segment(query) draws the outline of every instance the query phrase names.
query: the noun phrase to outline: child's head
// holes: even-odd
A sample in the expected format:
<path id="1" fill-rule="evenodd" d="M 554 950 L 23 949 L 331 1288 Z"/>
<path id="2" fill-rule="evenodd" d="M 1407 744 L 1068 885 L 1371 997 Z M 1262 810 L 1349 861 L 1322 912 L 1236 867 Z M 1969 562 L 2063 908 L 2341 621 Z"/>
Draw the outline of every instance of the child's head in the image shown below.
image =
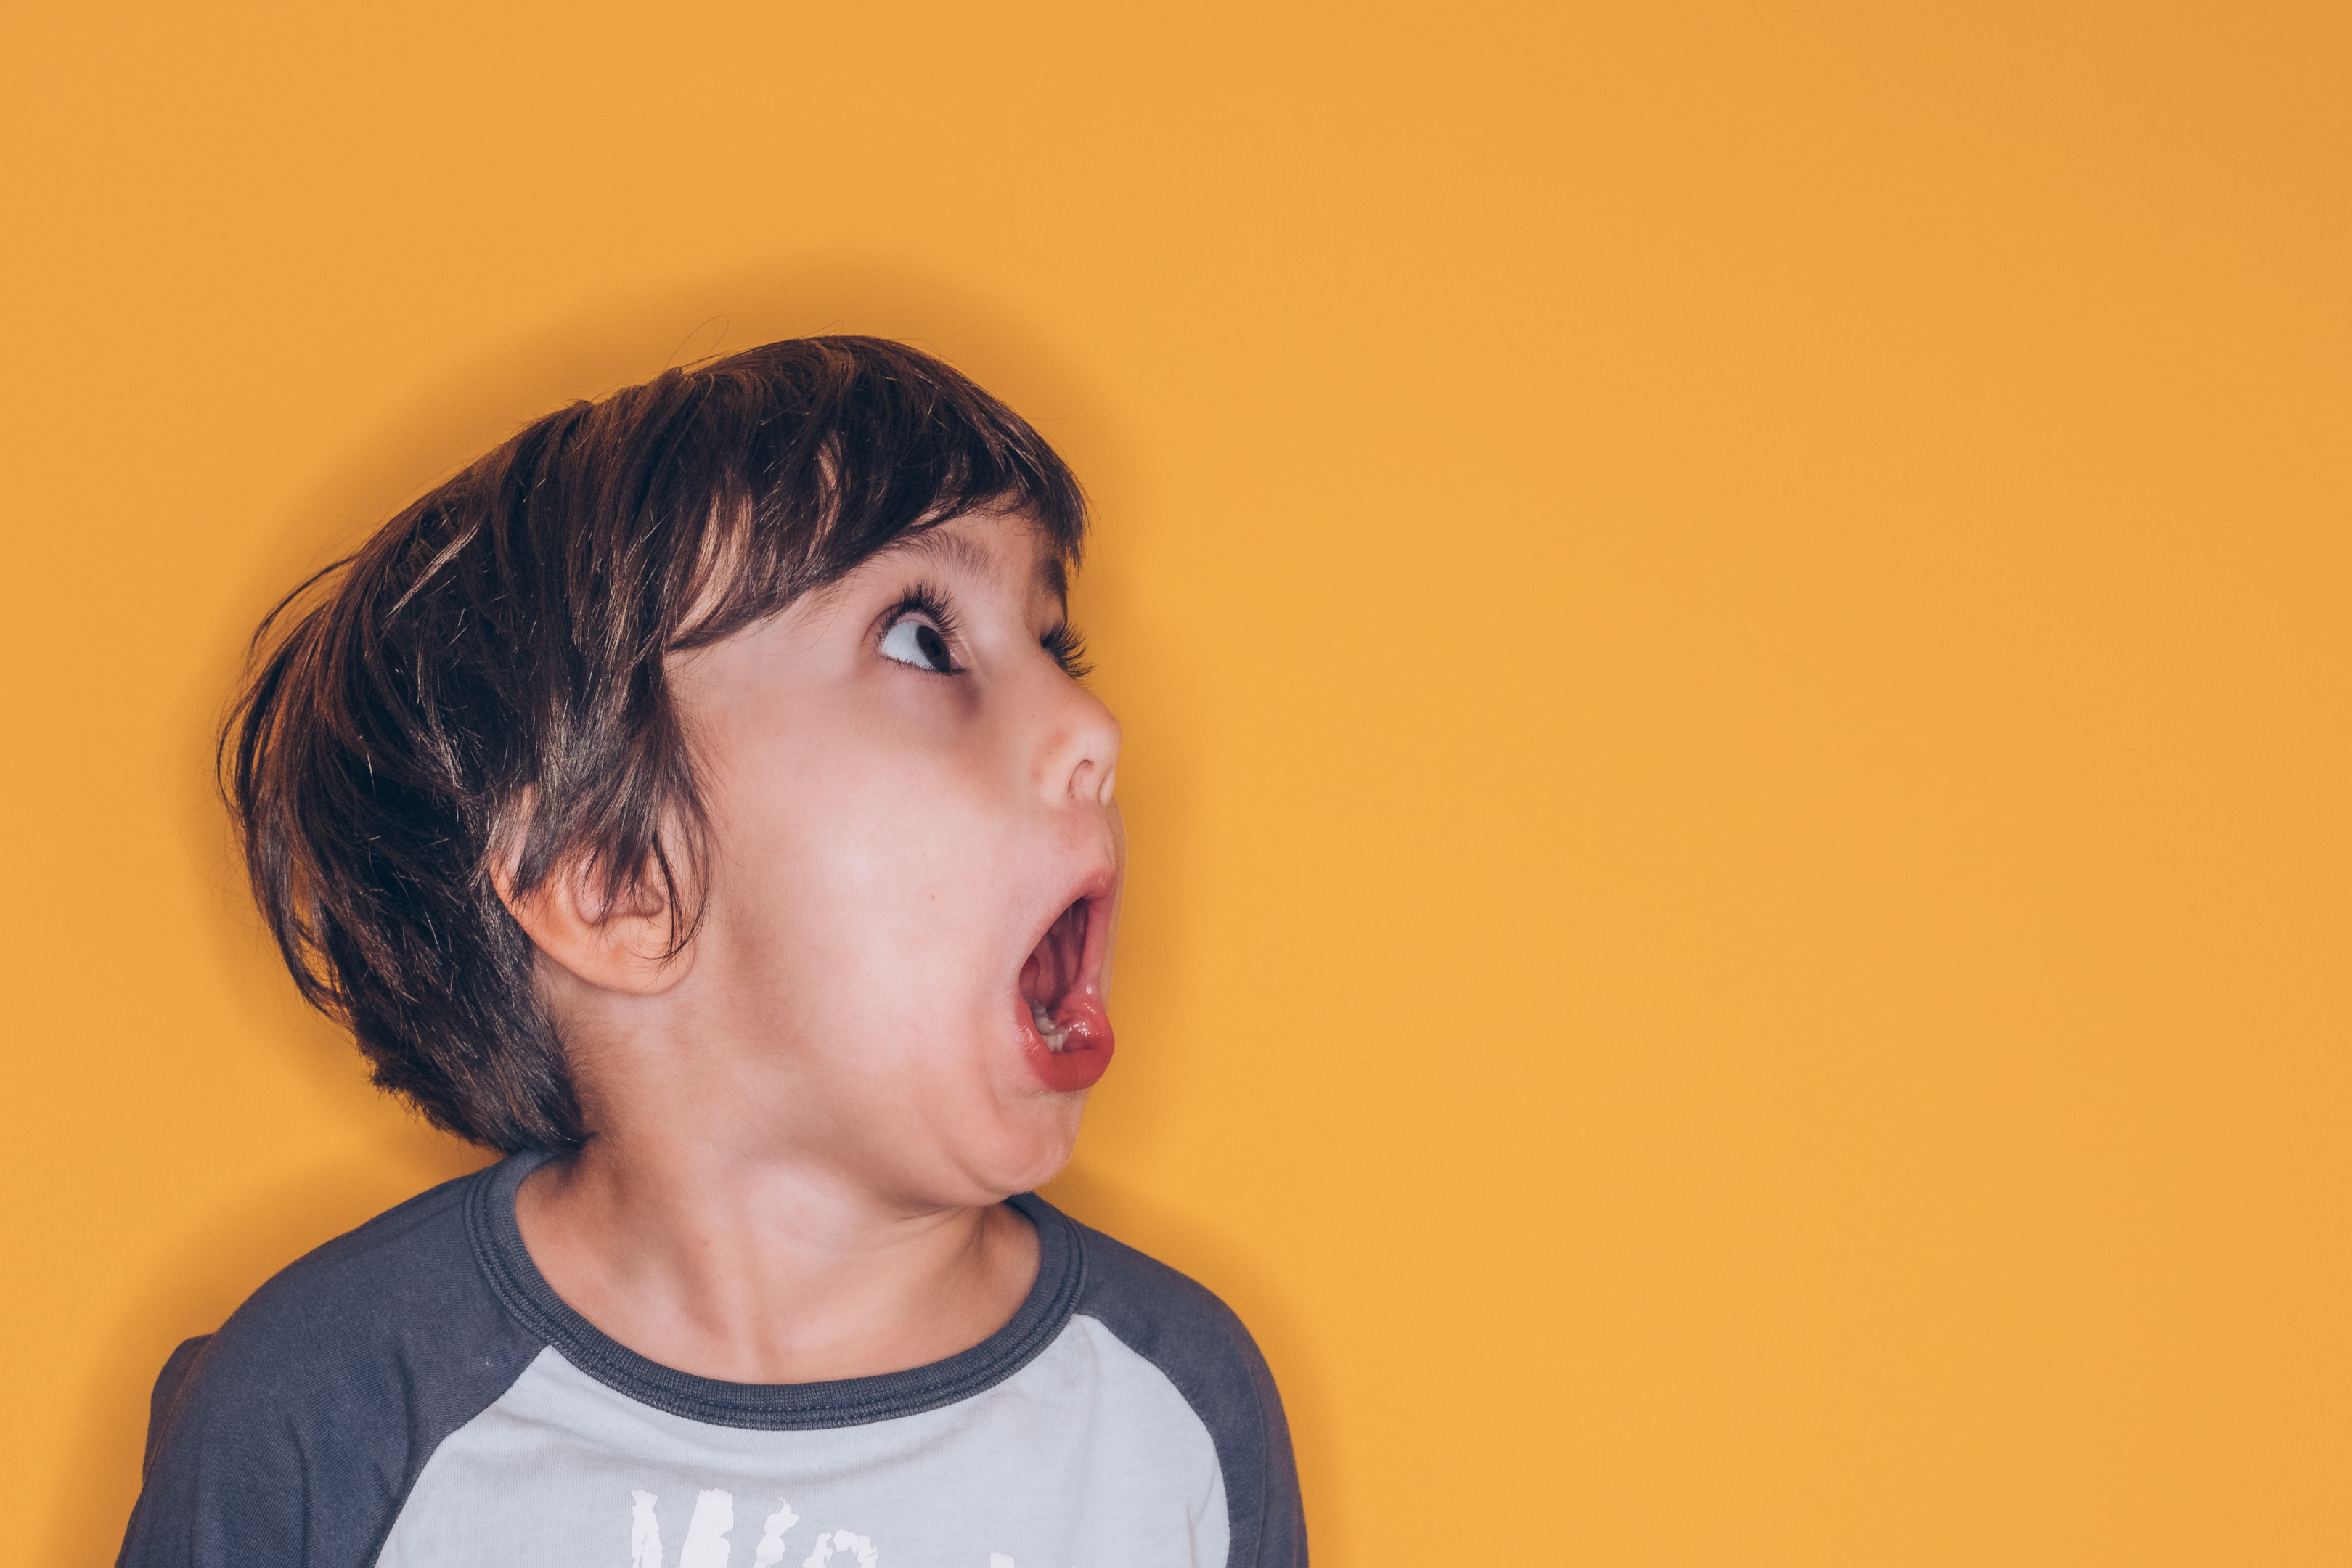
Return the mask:
<path id="1" fill-rule="evenodd" d="M 259 900 L 308 997 L 350 1025 L 383 1083 L 452 1131 L 493 1147 L 570 1149 L 654 1121 L 771 1126 L 908 1166 L 927 1192 L 1016 1190 L 1065 1159 L 1082 1097 L 1111 1049 L 1101 998 L 1121 855 L 1111 793 L 1118 726 L 1080 685 L 1063 600 L 1085 529 L 1078 486 L 1034 430 L 950 369 L 898 344 L 838 337 L 773 343 L 550 416 L 411 507 L 367 543 L 259 665 L 228 737 L 229 780 Z"/>

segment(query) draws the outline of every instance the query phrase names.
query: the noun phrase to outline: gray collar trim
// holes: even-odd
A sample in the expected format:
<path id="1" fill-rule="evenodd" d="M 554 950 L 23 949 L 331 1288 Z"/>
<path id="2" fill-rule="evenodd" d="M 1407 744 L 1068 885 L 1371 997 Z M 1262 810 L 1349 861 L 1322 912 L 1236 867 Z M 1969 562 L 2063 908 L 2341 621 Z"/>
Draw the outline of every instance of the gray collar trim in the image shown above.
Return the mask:
<path id="1" fill-rule="evenodd" d="M 1013 1375 L 1051 1344 L 1070 1319 L 1083 1285 L 1084 1258 L 1075 1224 L 1033 1194 L 1008 1201 L 1034 1226 L 1041 1242 L 1038 1278 L 1012 1321 L 979 1344 L 929 1365 L 880 1375 L 807 1384 L 760 1384 L 726 1382 L 677 1371 L 641 1356 L 599 1331 L 558 1298 L 529 1256 L 515 1218 L 514 1197 L 523 1177 L 551 1156 L 542 1152 L 512 1156 L 476 1176 L 465 1205 L 467 1230 L 477 1262 L 500 1304 L 527 1329 L 589 1376 L 635 1401 L 688 1419 L 743 1429 L 799 1430 L 848 1426 L 914 1415 L 967 1400 Z"/>

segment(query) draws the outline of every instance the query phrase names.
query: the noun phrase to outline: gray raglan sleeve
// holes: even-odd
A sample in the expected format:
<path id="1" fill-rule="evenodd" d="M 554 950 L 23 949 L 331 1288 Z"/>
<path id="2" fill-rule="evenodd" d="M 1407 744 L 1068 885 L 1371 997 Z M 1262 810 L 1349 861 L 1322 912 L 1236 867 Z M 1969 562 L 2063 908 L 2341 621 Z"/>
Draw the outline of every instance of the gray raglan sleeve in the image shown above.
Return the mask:
<path id="1" fill-rule="evenodd" d="M 439 1440 L 499 1396 L 541 1348 L 497 1306 L 475 1265 L 464 1215 L 466 1188 L 475 1176 L 427 1193 L 300 1260 L 259 1289 L 216 1334 L 185 1342 L 174 1352 L 155 1384 L 142 1489 L 118 1559 L 118 1568 L 363 1568 L 373 1561 L 408 1489 Z"/>
<path id="2" fill-rule="evenodd" d="M 1307 1568 L 1307 1555 L 1301 1497 L 1285 1414 L 1270 1370 L 1244 1325 L 1218 1298 L 1189 1278 L 1097 1231 L 1082 1226 L 1086 1279 L 1076 1310 L 1095 1319 L 1170 1379 L 1207 1428 L 1213 1442 L 1225 1489 L 1232 1530 L 1227 1568 Z"/>

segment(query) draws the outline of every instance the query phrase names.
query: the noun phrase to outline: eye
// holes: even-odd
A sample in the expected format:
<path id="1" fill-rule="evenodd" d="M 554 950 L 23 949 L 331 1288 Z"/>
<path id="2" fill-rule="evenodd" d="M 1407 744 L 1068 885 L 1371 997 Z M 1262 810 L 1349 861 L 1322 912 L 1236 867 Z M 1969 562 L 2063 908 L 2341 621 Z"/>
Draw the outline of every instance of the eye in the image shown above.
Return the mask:
<path id="1" fill-rule="evenodd" d="M 910 666 L 937 673 L 953 673 L 955 668 L 945 637 L 931 620 L 919 612 L 908 612 L 895 621 L 884 635 L 879 650 L 887 657 Z"/>

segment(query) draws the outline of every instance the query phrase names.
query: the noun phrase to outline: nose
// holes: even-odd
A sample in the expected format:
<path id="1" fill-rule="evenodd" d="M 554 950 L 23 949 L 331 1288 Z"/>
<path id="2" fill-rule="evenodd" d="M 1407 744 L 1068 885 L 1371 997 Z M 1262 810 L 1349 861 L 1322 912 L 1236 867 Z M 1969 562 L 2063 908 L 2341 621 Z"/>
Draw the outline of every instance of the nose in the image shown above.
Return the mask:
<path id="1" fill-rule="evenodd" d="M 1057 672 L 1054 674 L 1034 779 L 1049 805 L 1081 805 L 1107 807 L 1112 803 L 1121 732 L 1118 720 L 1098 697 Z"/>

